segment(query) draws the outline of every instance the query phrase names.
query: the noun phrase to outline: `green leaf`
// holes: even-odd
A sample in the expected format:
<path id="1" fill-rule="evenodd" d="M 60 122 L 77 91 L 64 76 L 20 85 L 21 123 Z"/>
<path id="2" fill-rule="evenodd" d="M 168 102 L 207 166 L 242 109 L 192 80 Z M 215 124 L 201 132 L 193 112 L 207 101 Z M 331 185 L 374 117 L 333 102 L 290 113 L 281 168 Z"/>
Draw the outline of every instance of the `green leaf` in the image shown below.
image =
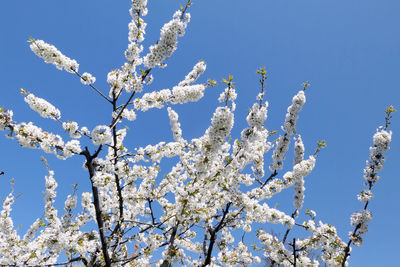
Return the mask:
<path id="1" fill-rule="evenodd" d="M 207 86 L 209 87 L 213 87 L 217 85 L 217 82 L 215 80 L 209 79 L 207 81 Z"/>
<path id="2" fill-rule="evenodd" d="M 305 81 L 302 85 L 303 87 L 303 91 L 304 90 L 311 85 L 310 84 L 307 80 L 306 83 Z"/>
<path id="3" fill-rule="evenodd" d="M 260 69 L 256 71 L 257 74 L 261 74 L 263 76 L 267 75 L 266 74 L 266 72 L 265 67 L 261 67 Z"/>
<path id="4" fill-rule="evenodd" d="M 394 108 L 391 104 L 391 106 L 386 107 L 385 113 L 388 114 L 398 111 L 395 109 Z"/>

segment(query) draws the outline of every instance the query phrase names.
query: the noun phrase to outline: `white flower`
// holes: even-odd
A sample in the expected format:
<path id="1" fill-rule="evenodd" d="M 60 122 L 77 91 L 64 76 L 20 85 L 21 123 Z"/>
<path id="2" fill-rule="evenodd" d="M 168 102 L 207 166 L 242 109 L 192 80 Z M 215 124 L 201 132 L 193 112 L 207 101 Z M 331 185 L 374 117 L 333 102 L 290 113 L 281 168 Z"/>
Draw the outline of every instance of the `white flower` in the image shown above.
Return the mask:
<path id="1" fill-rule="evenodd" d="M 178 85 L 179 86 L 187 86 L 196 81 L 199 77 L 206 69 L 206 65 L 205 61 L 199 61 L 193 68 L 193 69 L 187 76 L 186 74 L 185 80 L 181 81 Z"/>
<path id="2" fill-rule="evenodd" d="M 373 194 L 371 190 L 364 190 L 360 192 L 361 193 L 357 195 L 358 200 L 362 202 L 362 203 L 366 203 L 367 202 L 371 199 L 373 198 Z"/>
<path id="3" fill-rule="evenodd" d="M 31 109 L 37 112 L 41 116 L 45 118 L 50 118 L 56 120 L 56 119 L 60 119 L 61 115 L 60 111 L 51 104 L 45 100 L 34 95 L 30 93 L 24 98 L 24 99 L 26 103 L 28 103 Z"/>
<path id="4" fill-rule="evenodd" d="M 64 129 L 64 130 L 68 132 L 71 138 L 80 138 L 81 136 L 78 131 L 79 129 L 77 122 L 71 121 L 67 122 L 63 122 L 62 126 Z"/>
<path id="5" fill-rule="evenodd" d="M 16 137 L 20 145 L 23 146 L 33 148 L 40 148 L 47 153 L 52 153 L 58 156 L 62 156 L 57 153 L 63 150 L 64 143 L 61 137 L 57 135 L 44 131 L 40 128 L 34 125 L 31 122 L 27 124 L 23 123 L 19 124 L 15 126 Z"/>
<path id="6" fill-rule="evenodd" d="M 144 65 L 149 68 L 152 68 L 156 66 L 161 64 L 165 59 L 171 56 L 176 49 L 178 40 L 178 35 L 183 36 L 187 25 L 190 19 L 190 16 L 187 12 L 185 15 L 185 21 L 181 21 L 180 17 L 182 13 L 178 10 L 174 15 L 172 20 L 164 25 L 161 30 L 160 40 L 154 45 L 150 46 L 150 52 L 144 58 Z"/>
<path id="7" fill-rule="evenodd" d="M 249 125 L 249 126 L 259 128 L 257 129 L 262 129 L 264 125 L 264 121 L 266 120 L 267 116 L 268 101 L 265 104 L 260 107 L 260 105 L 256 103 L 254 103 L 247 116 L 246 120 Z"/>
<path id="8" fill-rule="evenodd" d="M 243 230 L 246 232 L 251 232 L 251 226 L 249 224 L 245 224 L 243 227 Z"/>
<path id="9" fill-rule="evenodd" d="M 109 144 L 112 140 L 112 136 L 111 131 L 109 127 L 104 125 L 98 125 L 100 126 L 96 126 L 92 131 L 92 140 L 95 145 Z"/>
<path id="10" fill-rule="evenodd" d="M 96 78 L 89 73 L 86 72 L 81 75 L 81 80 L 80 78 L 81 83 L 86 85 L 93 84 L 96 80 Z"/>
<path id="11" fill-rule="evenodd" d="M 351 215 L 351 225 L 354 226 L 358 224 L 363 224 L 372 220 L 372 215 L 370 211 L 368 210 L 364 210 L 356 212 Z"/>
<path id="12" fill-rule="evenodd" d="M 173 133 L 174 139 L 174 140 L 178 142 L 182 142 L 183 140 L 182 135 L 182 131 L 180 127 L 180 123 L 178 121 L 178 115 L 172 108 L 168 107 L 168 115 L 170 119 L 171 128 Z"/>
<path id="13" fill-rule="evenodd" d="M 38 56 L 44 59 L 44 62 L 54 64 L 59 70 L 63 69 L 68 72 L 73 73 L 78 71 L 79 65 L 76 61 L 69 58 L 62 54 L 56 47 L 41 40 L 36 40 L 30 39 L 31 43 L 30 47 L 33 52 Z"/>
<path id="14" fill-rule="evenodd" d="M 142 52 L 143 48 L 143 46 L 138 46 L 138 44 L 134 43 L 130 43 L 128 46 L 128 47 L 125 52 L 125 56 L 126 58 L 129 62 L 133 62 L 137 65 L 141 64 L 142 60 L 139 58 L 139 54 Z M 133 34 L 132 32 L 132 37 L 131 36 L 131 30 L 130 32 L 130 38 L 134 39 Z"/>
<path id="15" fill-rule="evenodd" d="M 132 9 L 139 11 L 142 11 L 146 9 L 147 4 L 147 0 L 132 0 Z M 143 16 L 145 16 L 144 14 Z"/>
<path id="16" fill-rule="evenodd" d="M 90 133 L 90 132 L 87 127 L 82 127 L 80 131 L 81 133 L 85 135 L 89 135 Z"/>
<path id="17" fill-rule="evenodd" d="M 212 119 L 211 124 L 212 122 L 212 127 L 211 127 L 207 130 L 209 135 L 210 141 L 213 143 L 217 143 L 225 140 L 228 136 L 233 126 L 234 122 L 234 116 L 230 109 L 226 107 L 218 107 L 215 112 Z"/>
<path id="18" fill-rule="evenodd" d="M 74 154 L 78 154 L 82 152 L 82 150 L 80 146 L 80 142 L 77 140 L 71 140 L 65 144 L 64 151 L 64 155 L 65 157 L 69 157 L 73 155 Z"/>
<path id="19" fill-rule="evenodd" d="M 128 119 L 130 121 L 134 121 L 136 118 L 136 114 L 134 110 L 133 109 L 129 110 L 128 109 L 124 109 L 123 114 L 122 112 L 122 117 Z"/>
<path id="20" fill-rule="evenodd" d="M 197 84 L 199 85 L 183 86 L 177 86 L 173 87 L 172 91 L 173 99 L 171 102 L 174 104 L 180 103 L 181 104 L 189 102 L 196 102 L 201 98 L 203 97 L 205 88 L 203 84 Z"/>
<path id="21" fill-rule="evenodd" d="M 388 132 L 384 130 L 382 130 L 375 133 L 375 135 L 373 137 L 373 142 L 375 146 L 379 149 L 383 151 L 385 151 L 389 149 L 389 145 L 391 141 L 392 132 Z"/>
<path id="22" fill-rule="evenodd" d="M 122 89 L 123 84 L 121 72 L 120 70 L 114 70 L 110 72 L 109 72 L 107 76 L 107 81 L 110 85 L 109 97 L 113 98 L 117 96 L 120 92 Z"/>
<path id="23" fill-rule="evenodd" d="M 295 154 L 294 165 L 298 164 L 299 163 L 303 160 L 304 156 L 304 145 L 303 143 L 300 135 L 298 135 L 295 139 Z"/>
<path id="24" fill-rule="evenodd" d="M 226 88 L 220 95 L 218 99 L 219 102 L 221 103 L 227 101 L 232 101 L 236 100 L 237 96 L 236 90 L 232 88 Z"/>
<path id="25" fill-rule="evenodd" d="M 4 129 L 8 127 L 9 127 L 15 124 L 12 119 L 13 113 L 11 110 L 6 110 L 0 109 L 0 131 L 6 130 Z"/>

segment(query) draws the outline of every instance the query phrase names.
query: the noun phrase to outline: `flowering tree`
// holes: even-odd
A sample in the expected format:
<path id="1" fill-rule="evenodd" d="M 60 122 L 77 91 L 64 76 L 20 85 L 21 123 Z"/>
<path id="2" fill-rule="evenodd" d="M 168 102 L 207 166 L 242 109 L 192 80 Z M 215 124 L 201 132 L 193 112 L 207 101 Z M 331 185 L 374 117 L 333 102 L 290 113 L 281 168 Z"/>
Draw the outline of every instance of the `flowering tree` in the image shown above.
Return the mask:
<path id="1" fill-rule="evenodd" d="M 178 37 L 183 35 L 190 20 L 188 9 L 191 4 L 190 0 L 162 27 L 159 41 L 151 46 L 147 54 L 142 55 L 146 24 L 143 19 L 147 13 L 146 0 L 133 0 L 130 12 L 132 20 L 129 24 L 129 43 L 125 53 L 126 63 L 118 69 L 111 71 L 106 78 L 110 86 L 108 95 L 94 85 L 96 78 L 88 72 L 80 73 L 78 63 L 44 41 L 30 38 L 30 49 L 46 62 L 79 77 L 80 81 L 95 91 L 111 108 L 111 119 L 91 130 L 75 121 L 63 121 L 59 109 L 25 89 L 21 89 L 25 102 L 42 117 L 57 121 L 68 136 L 47 132 L 34 124 L 14 121 L 12 111 L 5 108 L 0 109 L 0 130 L 5 131 L 22 146 L 42 150 L 59 158 L 82 157 L 92 187 L 89 192 L 84 192 L 78 197 L 75 191 L 65 201 L 64 214 L 60 216 L 54 205 L 57 184 L 54 173 L 44 159 L 47 168 L 44 218 L 37 219 L 22 238 L 16 232 L 10 214 L 15 197 L 12 191 L 4 201 L 0 221 L 0 264 L 16 266 L 25 265 L 67 265 L 78 262 L 86 266 L 132 266 L 145 265 L 169 266 L 176 264 L 191 266 L 229 266 L 259 264 L 262 253 L 272 265 L 297 266 L 317 266 L 318 262 L 310 259 L 309 254 L 314 250 L 321 250 L 322 260 L 331 266 L 346 266 L 352 246 L 362 245 L 362 235 L 368 231 L 367 224 L 373 218 L 367 206 L 373 196 L 372 189 L 379 179 L 378 172 L 382 169 L 385 159 L 384 154 L 389 148 L 392 133 L 387 129 L 394 109 L 388 106 L 384 124 L 374 133 L 370 157 L 364 170 L 366 186 L 357 198 L 365 205 L 351 216 L 352 231 L 347 239 L 341 239 L 332 225 L 316 220 L 316 213 L 308 209 L 302 211 L 304 198 L 304 180 L 314 168 L 318 154 L 326 144 L 321 140 L 311 155 L 306 156 L 302 138 L 295 128 L 298 115 L 306 101 L 307 82 L 293 98 L 279 136 L 276 131 L 268 131 L 264 123 L 267 117 L 268 103 L 265 99 L 266 69 L 258 69 L 260 91 L 246 118 L 248 126 L 242 130 L 240 138 L 232 140 L 236 94 L 233 76 L 223 79 L 224 89 L 217 100 L 222 104 L 215 110 L 210 126 L 201 137 L 190 140 L 184 139 L 177 112 L 173 110 L 174 105 L 197 101 L 203 97 L 206 89 L 218 84 L 212 80 L 202 83 L 195 83 L 207 68 L 204 61 L 198 62 L 182 81 L 172 88 L 147 92 L 147 87 L 153 80 L 151 72 L 154 68 L 166 66 L 165 61 L 177 48 Z M 133 148 L 123 142 L 128 132 L 126 122 L 135 120 L 138 112 L 146 112 L 154 108 L 167 109 L 174 141 Z M 294 211 L 288 214 L 268 205 L 268 200 L 289 187 L 294 187 Z M 284 229 L 281 239 L 264 230 L 270 224 L 280 224 Z M 294 138 L 294 162 L 283 172 L 286 155 Z M 166 158 L 176 158 L 178 162 L 167 171 L 161 170 L 161 162 Z M 257 239 L 252 246 L 239 237 L 252 231 L 257 233 Z M 83 138 L 91 139 L 92 147 L 80 145 Z M 300 212 L 305 212 L 310 218 L 302 222 L 299 217 Z M 272 154 L 272 161 L 265 157 Z"/>

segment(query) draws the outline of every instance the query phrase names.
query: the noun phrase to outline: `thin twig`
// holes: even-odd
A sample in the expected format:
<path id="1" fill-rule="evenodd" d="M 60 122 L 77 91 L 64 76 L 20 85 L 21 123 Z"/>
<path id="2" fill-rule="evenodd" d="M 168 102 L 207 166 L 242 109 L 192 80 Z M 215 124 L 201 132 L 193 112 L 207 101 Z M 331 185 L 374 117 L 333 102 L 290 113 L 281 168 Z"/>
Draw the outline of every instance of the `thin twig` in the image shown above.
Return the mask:
<path id="1" fill-rule="evenodd" d="M 90 83 L 89 85 L 88 83 L 89 86 L 99 94 L 106 100 L 110 103 L 112 104 L 112 101 L 107 97 L 99 90 Z M 79 78 L 84 79 L 75 69 L 71 69 Z"/>

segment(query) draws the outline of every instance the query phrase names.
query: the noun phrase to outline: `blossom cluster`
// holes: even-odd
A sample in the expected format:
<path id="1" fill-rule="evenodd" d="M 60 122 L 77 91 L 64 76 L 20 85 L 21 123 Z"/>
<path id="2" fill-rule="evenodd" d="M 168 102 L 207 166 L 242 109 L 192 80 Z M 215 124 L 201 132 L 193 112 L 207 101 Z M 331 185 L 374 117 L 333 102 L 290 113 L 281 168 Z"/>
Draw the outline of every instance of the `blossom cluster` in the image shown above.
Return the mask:
<path id="1" fill-rule="evenodd" d="M 297 164 L 293 167 L 293 171 L 288 171 L 283 175 L 283 179 L 275 179 L 262 188 L 256 188 L 251 191 L 251 195 L 255 196 L 259 199 L 262 200 L 266 198 L 270 198 L 279 193 L 283 190 L 288 188 L 298 183 L 301 187 L 300 192 L 296 192 L 297 187 L 295 190 L 295 207 L 301 207 L 304 199 L 303 192 L 304 190 L 302 180 L 308 175 L 309 175 L 315 166 L 316 160 L 315 156 L 310 156 L 308 160 L 304 160 Z"/>
<path id="2" fill-rule="evenodd" d="M 301 135 L 297 135 L 295 139 L 295 145 L 294 149 L 295 153 L 294 164 L 295 165 L 299 163 L 303 160 L 304 156 L 304 149 L 305 151 L 304 145 L 302 140 Z"/>
<path id="3" fill-rule="evenodd" d="M 69 58 L 61 53 L 56 47 L 41 40 L 37 40 L 31 39 L 30 41 L 31 43 L 30 48 L 35 54 L 43 59 L 46 63 L 50 63 L 56 66 L 60 70 L 64 69 L 66 71 L 71 73 L 78 72 L 79 64 L 74 60 Z"/>
<path id="4" fill-rule="evenodd" d="M 59 150 L 63 150 L 64 143 L 61 136 L 46 132 L 37 126 L 36 126 L 31 122 L 27 123 L 29 124 L 23 123 L 19 124 L 15 126 L 16 137 L 20 145 L 25 147 L 34 148 L 40 148 L 47 153 L 53 153 L 57 155 Z"/>
<path id="5" fill-rule="evenodd" d="M 177 48 L 177 42 L 178 36 L 183 36 L 186 28 L 190 20 L 190 14 L 188 13 L 182 14 L 182 11 L 178 11 L 173 15 L 173 19 L 162 27 L 161 32 L 160 39 L 157 44 L 151 46 L 150 51 L 144 58 L 143 62 L 146 67 L 151 68 L 161 64 L 166 59 L 172 55 Z M 180 19 L 183 14 L 184 18 Z"/>
<path id="6" fill-rule="evenodd" d="M 37 97 L 31 93 L 28 93 L 26 97 L 24 98 L 25 102 L 29 104 L 30 108 L 35 111 L 41 116 L 45 118 L 47 118 L 56 119 L 56 120 L 61 118 L 61 114 L 59 110 L 47 101 L 41 98 Z"/>
<path id="7" fill-rule="evenodd" d="M 0 108 L 0 131 L 4 131 L 7 127 L 8 128 L 12 127 L 14 123 L 12 119 L 13 116 L 13 112 L 10 110 L 4 110 L 4 108 Z"/>
<path id="8" fill-rule="evenodd" d="M 251 162 L 253 162 L 252 170 L 258 178 L 264 177 L 264 156 L 272 147 L 271 143 L 267 141 L 268 135 L 268 130 L 264 128 L 264 123 L 267 118 L 267 114 L 268 102 L 263 103 L 265 104 L 259 105 L 255 103 L 249 111 L 246 120 L 249 126 L 241 131 L 241 142 L 235 142 L 233 146 L 233 151 L 237 157 L 236 157 L 239 169 L 241 169 Z M 250 179 L 247 179 L 246 185 L 250 185 Z"/>
<path id="9" fill-rule="evenodd" d="M 380 178 L 377 174 L 383 167 L 383 163 L 385 162 L 385 158 L 383 154 L 385 152 L 389 149 L 389 147 L 391 140 L 392 133 L 382 129 L 379 129 L 373 137 L 373 142 L 374 146 L 370 148 L 370 160 L 366 162 L 368 163 L 364 171 L 364 177 L 369 183 L 373 184 L 377 182 Z"/>
<path id="10" fill-rule="evenodd" d="M 187 86 L 191 84 L 197 80 L 200 76 L 200 75 L 204 73 L 206 69 L 206 62 L 204 61 L 200 61 L 193 67 L 192 71 L 187 74 L 184 80 L 179 83 L 178 86 Z"/>
<path id="11" fill-rule="evenodd" d="M 296 266 L 319 266 L 318 261 L 314 260 L 313 261 L 308 257 L 307 257 L 305 252 L 300 250 L 300 254 L 295 256 L 292 251 L 285 247 L 283 243 L 279 241 L 279 239 L 271 234 L 261 230 L 257 232 L 257 236 L 261 243 L 267 247 L 267 249 L 264 255 L 266 256 L 274 262 L 281 265 L 286 266 L 294 266 L 294 257 L 296 257 Z"/>
<path id="12" fill-rule="evenodd" d="M 33 223 L 22 238 L 18 234 L 16 230 L 13 230 L 13 222 L 10 216 L 11 210 L 11 206 L 16 198 L 11 192 L 3 203 L 3 208 L 1 212 L 0 225 L 0 265 L 34 265 L 36 266 L 41 265 L 56 264 L 58 259 L 64 251 L 70 259 L 73 253 L 78 253 L 84 257 L 88 254 L 95 252 L 99 244 L 98 237 L 95 232 L 86 233 L 79 230 L 89 221 L 84 219 L 85 213 L 80 213 L 75 219 L 71 215 L 71 210 L 75 209 L 76 203 L 76 196 L 69 196 L 65 204 L 65 213 L 60 220 L 58 216 L 58 212 L 54 205 L 57 183 L 54 177 L 54 172 L 49 169 L 49 175 L 45 177 L 45 204 L 44 217 L 46 221 L 38 218 Z"/>
<path id="13" fill-rule="evenodd" d="M 112 136 L 111 131 L 109 127 L 104 125 L 98 125 L 100 126 L 96 126 L 92 131 L 92 140 L 95 145 L 109 144 L 112 140 Z"/>
<path id="14" fill-rule="evenodd" d="M 80 138 L 81 136 L 79 132 L 79 128 L 78 123 L 73 121 L 68 121 L 70 122 L 66 122 L 62 123 L 62 126 L 66 132 L 68 132 L 71 138 Z"/>
<path id="15" fill-rule="evenodd" d="M 365 225 L 365 223 L 371 221 L 372 219 L 372 215 L 370 211 L 368 210 L 362 210 L 364 211 L 357 212 L 351 215 L 351 225 L 354 226 L 358 224 L 363 225 Z M 363 227 L 363 233 L 366 233 L 367 230 L 366 227 Z"/>
<path id="16" fill-rule="evenodd" d="M 81 83 L 86 85 L 93 84 L 96 80 L 96 79 L 92 74 L 85 72 L 81 75 L 81 80 L 80 78 Z"/>
<path id="17" fill-rule="evenodd" d="M 254 127 L 257 129 L 261 129 L 264 127 L 264 123 L 267 117 L 267 113 L 268 103 L 266 103 L 260 107 L 258 104 L 254 103 L 246 118 L 246 120 L 249 125 L 249 126 Z"/>
<path id="18" fill-rule="evenodd" d="M 304 193 L 305 189 L 304 184 L 304 177 L 299 177 L 295 180 L 294 189 L 295 193 L 294 198 L 294 205 L 296 209 L 296 210 L 300 210 L 302 208 L 304 200 Z M 295 155 L 294 161 L 294 165 L 296 166 L 302 162 L 304 158 L 304 145 L 303 143 L 300 135 L 299 134 L 296 138 L 294 149 Z"/>
<path id="19" fill-rule="evenodd" d="M 134 110 L 132 109 L 128 110 L 130 109 L 126 109 L 123 111 L 121 116 L 124 118 L 125 118 L 130 121 L 134 121 L 136 118 L 136 114 Z"/>
<path id="20" fill-rule="evenodd" d="M 273 171 L 283 168 L 283 161 L 287 152 L 289 148 L 290 138 L 293 132 L 296 128 L 296 122 L 298 118 L 298 114 L 304 104 L 305 104 L 306 100 L 304 90 L 300 91 L 293 97 L 291 106 L 289 106 L 287 112 L 283 128 L 285 130 L 285 134 L 282 136 L 280 136 L 276 142 L 277 143 L 272 158 L 273 158 L 273 162 L 270 167 L 270 170 Z"/>
<path id="21" fill-rule="evenodd" d="M 365 204 L 364 209 L 356 212 L 351 215 L 350 220 L 351 225 L 355 227 L 355 230 L 350 232 L 349 235 L 351 240 L 356 247 L 362 245 L 363 240 L 361 236 L 368 232 L 368 227 L 367 223 L 372 220 L 372 214 L 367 208 L 368 202 L 372 199 L 373 195 L 371 189 L 380 178 L 377 173 L 382 170 L 385 159 L 384 152 L 388 151 L 390 147 L 389 146 L 391 141 L 392 133 L 391 131 L 389 132 L 382 128 L 378 128 L 377 132 L 373 135 L 373 147 L 370 147 L 370 159 L 366 162 L 366 166 L 364 170 L 364 178 L 368 183 L 368 189 L 362 190 L 358 196 L 357 195 L 358 200 Z"/>
<path id="22" fill-rule="evenodd" d="M 76 140 L 72 140 L 65 143 L 60 135 L 44 131 L 39 127 L 35 125 L 31 122 L 27 123 L 23 122 L 21 123 L 17 123 L 12 120 L 13 111 L 5 110 L 0 110 L 0 130 L 3 131 L 8 128 L 10 131 L 9 138 L 16 138 L 19 144 L 24 147 L 44 150 L 45 153 L 55 154 L 59 159 L 65 159 L 75 154 L 79 154 L 82 150 L 80 146 L 80 142 Z M 79 137 L 76 133 L 75 125 L 72 121 L 68 123 L 63 123 L 63 128 L 70 131 L 70 135 L 75 138 Z M 45 103 L 49 103 L 47 101 L 43 100 Z"/>
<path id="23" fill-rule="evenodd" d="M 135 98 L 134 103 L 135 110 L 147 111 L 152 108 L 163 108 L 166 103 L 177 104 L 181 104 L 189 102 L 195 102 L 204 96 L 205 85 L 200 84 L 195 85 L 183 86 L 177 86 L 173 87 L 172 91 L 169 89 L 164 89 L 159 91 L 155 91 L 148 93 L 143 94 L 141 98 Z"/>
<path id="24" fill-rule="evenodd" d="M 178 121 L 178 115 L 172 108 L 168 107 L 168 115 L 170 119 L 171 129 L 173 133 L 174 139 L 174 140 L 178 142 L 182 142 L 183 140 L 182 135 L 182 131 L 180 127 L 180 123 Z"/>
<path id="25" fill-rule="evenodd" d="M 307 238 L 300 240 L 296 240 L 296 244 L 299 248 L 299 252 L 306 251 L 312 249 L 316 249 L 321 248 L 322 252 L 322 260 L 330 266 L 342 266 L 344 254 L 345 249 L 347 244 L 343 241 L 341 239 L 337 234 L 336 228 L 330 224 L 326 224 L 320 221 L 316 224 L 315 220 L 310 220 L 302 223 L 303 227 L 308 231 L 312 233 L 313 235 Z M 345 262 L 345 267 L 349 263 Z M 319 263 L 314 263 L 316 267 Z"/>

